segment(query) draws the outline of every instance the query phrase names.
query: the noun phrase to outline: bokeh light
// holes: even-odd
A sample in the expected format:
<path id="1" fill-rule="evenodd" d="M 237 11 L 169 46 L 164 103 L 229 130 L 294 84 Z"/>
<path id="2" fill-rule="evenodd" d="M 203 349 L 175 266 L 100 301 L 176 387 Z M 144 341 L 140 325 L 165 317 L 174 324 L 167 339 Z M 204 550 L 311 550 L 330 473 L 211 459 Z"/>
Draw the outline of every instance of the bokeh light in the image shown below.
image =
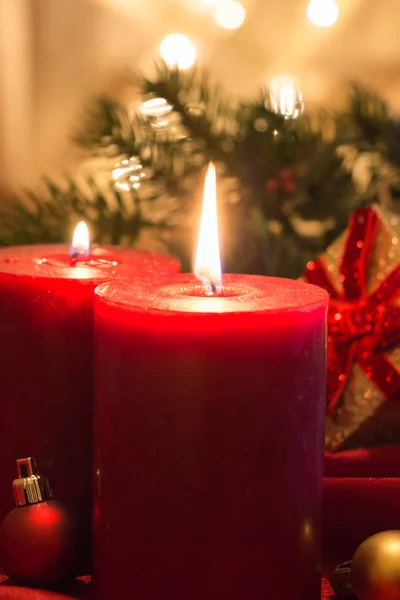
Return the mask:
<path id="1" fill-rule="evenodd" d="M 177 68 L 181 70 L 184 70 L 192 67 L 196 59 L 196 50 L 192 41 L 185 34 L 170 34 L 164 38 L 160 46 L 160 55 L 167 65 L 171 68 Z"/>
<path id="2" fill-rule="evenodd" d="M 307 11 L 307 15 L 309 20 L 315 25 L 319 27 L 330 27 L 334 25 L 339 15 L 339 8 L 334 0 L 311 0 L 308 6 Z"/>
<path id="3" fill-rule="evenodd" d="M 270 82 L 269 87 L 269 97 L 270 107 L 274 112 L 283 116 L 287 119 L 295 119 L 304 111 L 304 102 L 302 94 L 295 79 L 291 77 L 282 75 L 273 78 Z"/>
<path id="4" fill-rule="evenodd" d="M 215 14 L 215 18 L 218 25 L 225 29 L 232 30 L 240 28 L 245 20 L 246 12 L 242 4 L 236 0 L 225 0 L 217 5 Z"/>

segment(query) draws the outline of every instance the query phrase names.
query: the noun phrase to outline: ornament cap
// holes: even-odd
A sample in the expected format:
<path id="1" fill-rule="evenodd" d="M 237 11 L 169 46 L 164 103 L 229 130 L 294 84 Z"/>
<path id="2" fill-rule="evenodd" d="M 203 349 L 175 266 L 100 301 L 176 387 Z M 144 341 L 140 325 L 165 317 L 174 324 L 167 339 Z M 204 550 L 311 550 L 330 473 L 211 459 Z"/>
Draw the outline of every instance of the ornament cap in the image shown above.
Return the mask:
<path id="1" fill-rule="evenodd" d="M 37 468 L 35 459 L 31 457 L 16 460 L 18 478 L 13 481 L 12 488 L 16 506 L 21 507 L 30 504 L 34 504 L 48 500 L 52 498 L 52 492 L 47 478 L 39 474 Z"/>
<path id="2" fill-rule="evenodd" d="M 351 582 L 351 561 L 347 561 L 347 562 L 340 564 L 335 570 L 330 580 L 333 590 L 337 596 L 341 598 L 354 597 Z"/>

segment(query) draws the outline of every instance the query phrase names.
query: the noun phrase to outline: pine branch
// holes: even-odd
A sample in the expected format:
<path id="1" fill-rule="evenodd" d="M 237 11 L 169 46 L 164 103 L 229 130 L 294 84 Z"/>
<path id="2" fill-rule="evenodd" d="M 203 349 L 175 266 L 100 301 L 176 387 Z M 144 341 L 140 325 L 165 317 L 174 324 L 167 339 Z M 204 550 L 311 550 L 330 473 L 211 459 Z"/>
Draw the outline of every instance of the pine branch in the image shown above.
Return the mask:
<path id="1" fill-rule="evenodd" d="M 110 158 L 110 185 L 104 189 L 91 177 L 79 182 L 69 177 L 62 185 L 46 179 L 42 195 L 28 190 L 9 200 L 0 213 L 0 244 L 60 241 L 68 238 L 73 223 L 79 219 L 87 220 L 96 241 L 133 244 L 144 227 L 169 234 L 170 243 L 185 253 L 187 248 L 181 239 L 171 239 L 172 234 L 186 236 L 189 225 L 176 227 L 177 215 L 184 224 L 197 199 L 192 187 L 199 186 L 208 160 L 217 161 L 220 173 L 230 182 L 230 188 L 221 192 L 221 208 L 233 241 L 226 264 L 245 271 L 296 276 L 301 272 L 302 264 L 322 249 L 345 225 L 349 214 L 357 205 L 368 200 L 354 190 L 351 172 L 338 152 L 339 145 L 349 144 L 361 151 L 372 149 L 394 165 L 400 165 L 400 122 L 390 116 L 387 104 L 372 92 L 354 85 L 346 109 L 337 115 L 324 113 L 286 120 L 270 108 L 265 92 L 261 92 L 250 102 L 235 105 L 211 79 L 206 72 L 195 69 L 187 71 L 170 70 L 160 63 L 155 79 L 141 81 L 143 100 L 149 95 L 166 99 L 173 109 L 164 119 L 148 118 L 110 98 L 101 97 L 90 106 L 74 141 L 93 153 Z M 121 158 L 137 157 L 143 166 L 144 177 L 138 190 L 123 194 L 111 186 L 111 172 Z M 318 237 L 307 236 L 295 225 L 299 221 L 332 221 L 333 225 Z M 270 223 L 278 225 L 274 234 L 267 228 Z M 228 201 L 229 194 L 235 197 L 234 202 Z"/>
<path id="2" fill-rule="evenodd" d="M 4 207 L 0 213 L 0 245 L 31 244 L 41 242 L 60 242 L 69 238 L 72 227 L 77 221 L 84 219 L 90 227 L 94 242 L 113 243 L 120 243 L 123 237 L 129 245 L 134 242 L 142 227 L 153 226 L 148 220 L 135 216 L 135 211 L 128 214 L 120 193 L 110 187 L 106 195 L 90 177 L 83 181 L 86 192 L 72 179 L 68 179 L 62 186 L 48 179 L 44 179 L 44 192 L 40 195 L 27 190 L 5 202 Z M 110 205 L 118 207 L 111 210 Z"/>
<path id="3" fill-rule="evenodd" d="M 208 77 L 207 73 L 193 69 L 188 71 L 170 70 L 161 64 L 158 70 L 158 76 L 155 81 L 143 80 L 143 93 L 153 94 L 166 99 L 176 112 L 180 115 L 183 125 L 187 130 L 191 140 L 200 140 L 212 160 L 226 161 L 228 153 L 223 149 L 223 143 L 229 138 L 233 136 L 228 127 L 236 122 L 236 115 L 234 109 L 222 97 L 221 91 L 217 86 L 213 86 Z"/>
<path id="4" fill-rule="evenodd" d="M 105 96 L 101 96 L 94 101 L 86 110 L 81 126 L 72 139 L 77 145 L 92 151 L 108 149 L 108 155 L 131 154 L 135 152 L 137 145 L 137 135 L 126 108 L 114 100 Z"/>
<path id="5" fill-rule="evenodd" d="M 355 135 L 369 144 L 375 144 L 385 137 L 389 119 L 387 104 L 374 92 L 370 90 L 362 88 L 356 84 L 352 84 L 350 91 L 348 114 L 344 120 L 351 125 Z"/>
<path id="6" fill-rule="evenodd" d="M 375 151 L 380 153 L 383 157 L 396 166 L 400 166 L 400 120 L 391 115 L 387 103 L 379 97 L 377 93 L 371 90 L 363 88 L 354 84 L 351 88 L 347 110 L 338 113 L 336 122 L 337 128 L 337 137 L 343 139 L 344 143 L 350 143 L 356 145 L 360 151 Z"/>

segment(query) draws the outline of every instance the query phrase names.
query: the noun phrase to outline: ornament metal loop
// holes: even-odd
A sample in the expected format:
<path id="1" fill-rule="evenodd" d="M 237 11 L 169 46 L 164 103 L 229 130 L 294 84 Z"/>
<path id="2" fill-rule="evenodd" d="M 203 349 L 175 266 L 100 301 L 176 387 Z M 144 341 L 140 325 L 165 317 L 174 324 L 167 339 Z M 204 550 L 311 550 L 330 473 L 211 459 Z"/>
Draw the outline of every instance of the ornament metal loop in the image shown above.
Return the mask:
<path id="1" fill-rule="evenodd" d="M 18 477 L 13 481 L 12 488 L 16 506 L 19 507 L 29 504 L 33 504 L 45 501 L 51 499 L 52 493 L 47 478 L 38 473 L 36 463 L 33 457 L 21 459 L 16 460 L 17 466 L 17 471 Z"/>
<path id="2" fill-rule="evenodd" d="M 333 591 L 340 597 L 350 597 L 354 596 L 351 583 L 351 561 L 347 561 L 337 566 L 332 576 L 330 581 L 332 586 Z"/>

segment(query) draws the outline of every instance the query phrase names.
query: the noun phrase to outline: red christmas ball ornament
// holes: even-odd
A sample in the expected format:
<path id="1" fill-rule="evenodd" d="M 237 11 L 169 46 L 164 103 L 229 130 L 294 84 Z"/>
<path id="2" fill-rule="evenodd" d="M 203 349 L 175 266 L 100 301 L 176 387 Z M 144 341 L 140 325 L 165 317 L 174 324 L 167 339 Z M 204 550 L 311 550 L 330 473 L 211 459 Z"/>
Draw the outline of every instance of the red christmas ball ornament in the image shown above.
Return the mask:
<path id="1" fill-rule="evenodd" d="M 54 587 L 76 576 L 78 528 L 74 517 L 68 509 L 58 502 L 51 499 L 52 494 L 46 478 L 38 474 L 34 458 L 17 460 L 18 477 L 13 483 L 13 492 L 17 507 L 5 519 L 0 529 L 0 562 L 9 578 L 15 583 L 22 585 L 46 587 Z"/>

